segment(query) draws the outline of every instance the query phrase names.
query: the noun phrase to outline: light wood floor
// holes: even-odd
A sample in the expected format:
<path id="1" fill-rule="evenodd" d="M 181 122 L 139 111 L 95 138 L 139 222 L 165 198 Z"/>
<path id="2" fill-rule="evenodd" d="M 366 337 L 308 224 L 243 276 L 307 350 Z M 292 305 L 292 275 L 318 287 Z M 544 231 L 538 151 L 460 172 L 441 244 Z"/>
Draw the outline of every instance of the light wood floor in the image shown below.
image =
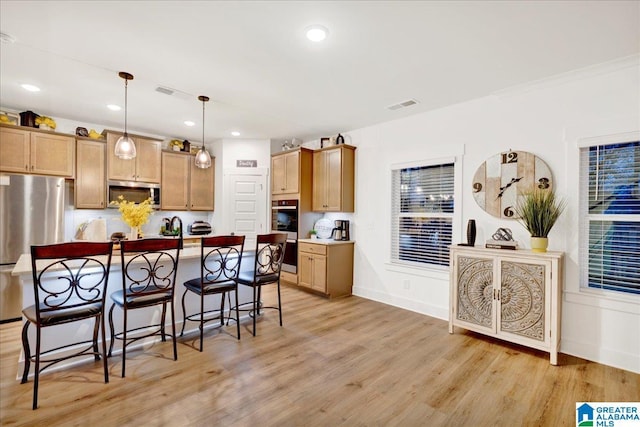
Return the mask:
<path id="1" fill-rule="evenodd" d="M 31 411 L 33 381 L 22 385 L 16 379 L 16 364 L 20 349 L 20 325 L 15 323 L 0 325 L 0 426 L 121 426 L 125 425 L 164 426 L 395 426 L 575 426 L 575 402 L 580 401 L 640 401 L 640 375 L 561 354 L 558 367 L 549 365 L 548 354 L 505 343 L 457 329 L 454 335 L 447 334 L 447 322 L 353 296 L 331 301 L 285 286 L 283 290 L 284 327 L 278 327 L 276 311 L 269 311 L 258 322 L 258 337 L 251 337 L 248 322 L 243 323 L 241 342 L 234 339 L 235 326 L 206 333 L 203 354 L 192 347 L 198 342 L 193 336 L 180 339 L 178 361 L 173 362 L 170 342 L 155 344 L 146 350 L 131 352 L 127 362 L 127 378 L 120 378 L 120 358 L 110 358 L 110 384 L 103 384 L 101 363 L 91 363 L 41 376 L 38 410 Z M 273 291 L 262 296 L 267 306 L 274 298 Z"/>

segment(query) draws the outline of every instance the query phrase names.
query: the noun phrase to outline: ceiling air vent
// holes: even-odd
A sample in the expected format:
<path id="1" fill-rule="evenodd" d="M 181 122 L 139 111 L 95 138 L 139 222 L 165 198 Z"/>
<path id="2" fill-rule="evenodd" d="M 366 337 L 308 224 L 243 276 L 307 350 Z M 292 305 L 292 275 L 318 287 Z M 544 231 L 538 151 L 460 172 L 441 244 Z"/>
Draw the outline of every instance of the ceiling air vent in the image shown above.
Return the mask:
<path id="1" fill-rule="evenodd" d="M 392 110 L 397 110 L 403 108 L 409 107 L 417 104 L 418 102 L 417 100 L 413 99 L 408 99 L 410 100 L 403 101 L 399 103 L 388 106 L 387 109 Z"/>
<path id="2" fill-rule="evenodd" d="M 173 96 L 183 99 L 189 99 L 193 97 L 193 96 L 187 93 L 174 89 L 167 87 L 160 86 L 156 87 L 155 91 L 166 95 Z"/>

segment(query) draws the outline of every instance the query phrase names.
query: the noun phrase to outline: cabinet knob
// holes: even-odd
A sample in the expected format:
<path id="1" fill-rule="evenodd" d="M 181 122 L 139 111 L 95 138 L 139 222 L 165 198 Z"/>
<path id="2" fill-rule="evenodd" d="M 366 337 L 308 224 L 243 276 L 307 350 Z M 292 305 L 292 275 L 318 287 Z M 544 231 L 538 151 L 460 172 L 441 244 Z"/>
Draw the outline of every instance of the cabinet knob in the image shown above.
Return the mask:
<path id="1" fill-rule="evenodd" d="M 25 170 L 29 171 L 27 170 L 29 170 L 29 166 L 27 165 L 25 165 Z"/>

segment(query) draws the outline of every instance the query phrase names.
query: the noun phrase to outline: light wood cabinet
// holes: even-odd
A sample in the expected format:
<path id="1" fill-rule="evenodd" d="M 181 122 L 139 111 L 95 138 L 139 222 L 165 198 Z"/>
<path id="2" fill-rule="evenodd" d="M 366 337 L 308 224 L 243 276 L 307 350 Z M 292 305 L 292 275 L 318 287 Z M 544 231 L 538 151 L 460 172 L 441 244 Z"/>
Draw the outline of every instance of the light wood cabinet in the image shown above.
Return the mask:
<path id="1" fill-rule="evenodd" d="M 331 298 L 342 296 L 351 295 L 353 280 L 353 264 L 354 242 L 343 242 L 326 244 L 303 242 L 299 240 L 298 247 L 298 285 L 321 293 Z"/>
<path id="2" fill-rule="evenodd" d="M 551 364 L 556 365 L 560 339 L 561 305 L 563 254 L 559 252 L 536 253 L 526 250 L 497 250 L 478 248 L 451 247 L 450 255 L 451 259 L 449 332 L 453 334 L 454 326 L 460 327 L 508 341 L 549 352 Z"/>
<path id="3" fill-rule="evenodd" d="M 301 209 L 305 209 L 305 205 L 310 205 L 312 180 L 313 155 L 313 151 L 304 147 L 299 147 L 288 151 L 277 153 L 272 155 L 271 166 L 271 187 L 273 200 L 292 199 L 296 199 L 300 200 Z"/>
<path id="4" fill-rule="evenodd" d="M 75 170 L 75 138 L 71 136 L 42 131 L 33 131 L 13 126 L 11 127 L 0 127 L 0 170 L 4 172 L 13 172 L 59 176 L 73 178 Z"/>
<path id="5" fill-rule="evenodd" d="M 206 169 L 202 169 L 195 166 L 194 157 L 185 153 L 163 152 L 162 157 L 161 209 L 166 210 L 197 210 L 212 211 L 214 207 L 214 192 L 215 158 L 212 158 L 212 166 Z"/>
<path id="6" fill-rule="evenodd" d="M 134 141 L 137 153 L 135 158 L 130 160 L 124 160 L 115 156 L 115 146 L 122 133 L 107 131 L 107 174 L 108 180 L 121 181 L 136 181 L 154 183 L 161 183 L 161 141 L 145 137 L 129 135 Z"/>
<path id="7" fill-rule="evenodd" d="M 74 195 L 76 208 L 97 209 L 101 209 L 105 208 L 106 190 L 105 171 L 106 157 L 106 146 L 105 142 L 91 140 L 77 139 L 76 144 L 76 174 Z"/>
<path id="8" fill-rule="evenodd" d="M 339 145 L 318 150 L 313 153 L 313 195 L 312 210 L 320 212 L 354 212 L 355 205 L 354 200 L 355 170 L 355 147 L 346 145 Z"/>
<path id="9" fill-rule="evenodd" d="M 189 201 L 191 210 L 204 211 L 213 211 L 215 207 L 215 157 L 212 157 L 212 162 L 211 167 L 206 169 L 198 168 L 195 164 L 195 160 L 193 156 L 189 156 L 190 160 L 190 184 Z"/>

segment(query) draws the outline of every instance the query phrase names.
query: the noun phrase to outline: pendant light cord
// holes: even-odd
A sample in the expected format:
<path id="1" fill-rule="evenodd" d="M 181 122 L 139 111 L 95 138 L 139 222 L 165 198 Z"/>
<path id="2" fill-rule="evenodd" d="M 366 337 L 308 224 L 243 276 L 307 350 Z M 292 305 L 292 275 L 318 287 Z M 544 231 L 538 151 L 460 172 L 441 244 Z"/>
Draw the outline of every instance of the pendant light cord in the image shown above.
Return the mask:
<path id="1" fill-rule="evenodd" d="M 202 119 L 202 148 L 204 151 L 205 147 L 204 137 L 205 127 L 205 99 L 203 96 L 202 101 L 203 106 Z"/>
<path id="2" fill-rule="evenodd" d="M 125 118 L 124 131 L 124 135 L 125 137 L 128 136 L 127 131 L 127 115 L 128 95 L 128 79 L 125 79 Z"/>

